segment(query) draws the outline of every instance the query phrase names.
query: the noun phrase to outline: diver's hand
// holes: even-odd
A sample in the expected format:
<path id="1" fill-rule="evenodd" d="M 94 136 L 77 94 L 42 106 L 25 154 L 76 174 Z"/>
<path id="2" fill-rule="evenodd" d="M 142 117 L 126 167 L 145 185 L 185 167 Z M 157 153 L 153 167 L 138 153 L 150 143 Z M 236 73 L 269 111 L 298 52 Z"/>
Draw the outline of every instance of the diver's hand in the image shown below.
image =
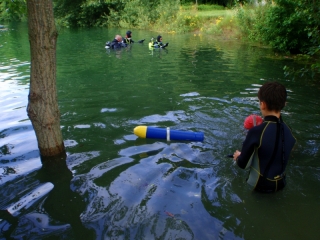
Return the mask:
<path id="1" fill-rule="evenodd" d="M 240 151 L 236 150 L 233 155 L 233 160 L 236 161 L 238 157 L 241 153 Z"/>

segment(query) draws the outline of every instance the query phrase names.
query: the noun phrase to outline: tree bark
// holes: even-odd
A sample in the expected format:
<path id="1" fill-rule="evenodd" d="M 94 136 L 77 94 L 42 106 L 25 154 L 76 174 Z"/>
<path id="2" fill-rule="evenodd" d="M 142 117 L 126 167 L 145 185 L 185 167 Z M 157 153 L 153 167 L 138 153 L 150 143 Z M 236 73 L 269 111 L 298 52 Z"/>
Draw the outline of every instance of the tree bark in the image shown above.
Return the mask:
<path id="1" fill-rule="evenodd" d="M 56 46 L 58 34 L 55 25 L 53 11 L 53 5 L 52 0 L 27 0 L 28 24 L 30 48 L 31 52 L 31 64 L 30 85 L 27 112 L 35 131 L 41 156 L 48 157 L 65 154 L 65 149 L 62 134 L 60 127 L 60 115 L 57 98 L 56 77 Z"/>

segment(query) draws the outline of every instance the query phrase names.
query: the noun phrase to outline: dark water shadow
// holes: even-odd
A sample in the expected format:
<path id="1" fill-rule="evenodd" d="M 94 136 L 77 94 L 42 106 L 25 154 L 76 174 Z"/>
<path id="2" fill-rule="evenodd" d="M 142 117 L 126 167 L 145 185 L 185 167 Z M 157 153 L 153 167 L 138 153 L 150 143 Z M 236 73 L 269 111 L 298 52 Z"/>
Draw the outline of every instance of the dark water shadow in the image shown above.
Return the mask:
<path id="1" fill-rule="evenodd" d="M 67 166 L 66 161 L 66 156 L 61 156 L 56 158 L 41 159 L 42 165 L 41 169 L 35 171 L 32 178 L 23 177 L 17 182 L 10 183 L 10 185 L 16 185 L 17 192 L 13 187 L 11 196 L 4 201 L 9 203 L 12 199 L 15 203 L 8 207 L 3 202 L 0 212 L 0 219 L 6 220 L 0 224 L 1 232 L 0 237 L 7 239 L 61 239 L 61 237 L 69 239 L 96 239 L 94 230 L 86 228 L 82 222 L 80 216 L 85 209 L 87 204 L 79 193 L 71 190 L 71 181 L 73 177 L 72 173 Z M 35 188 L 40 185 L 45 186 L 50 185 L 48 189 L 41 194 L 41 187 Z M 24 196 L 19 199 L 20 195 Z"/>
<path id="2" fill-rule="evenodd" d="M 42 159 L 42 167 L 38 173 L 37 176 L 41 182 L 51 182 L 54 186 L 54 187 L 49 194 L 44 203 L 43 206 L 46 212 L 54 219 L 71 225 L 75 239 L 95 239 L 95 233 L 85 227 L 81 221 L 80 214 L 84 211 L 86 207 L 86 203 L 82 198 L 79 193 L 72 191 L 70 187 L 70 183 L 73 177 L 72 173 L 67 166 L 66 161 L 66 155 L 59 158 Z"/>

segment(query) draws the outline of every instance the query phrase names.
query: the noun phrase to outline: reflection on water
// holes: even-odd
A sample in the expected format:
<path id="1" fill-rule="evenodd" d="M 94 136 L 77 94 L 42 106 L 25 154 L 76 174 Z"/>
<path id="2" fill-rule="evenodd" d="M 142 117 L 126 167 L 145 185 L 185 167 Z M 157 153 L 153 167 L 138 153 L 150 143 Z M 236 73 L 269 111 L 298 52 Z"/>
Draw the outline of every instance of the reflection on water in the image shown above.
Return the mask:
<path id="1" fill-rule="evenodd" d="M 30 69 L 26 28 L 21 24 L 12 27 L 10 31 L 0 34 L 0 105 L 1 119 L 0 137 L 1 211 L 1 237 L 31 238 L 35 236 L 74 239 L 84 236 L 88 239 L 293 239 L 299 238 L 316 239 L 320 238 L 317 228 L 319 205 L 320 166 L 317 157 L 319 150 L 319 87 L 306 80 L 297 82 L 283 78 L 282 66 L 292 64 L 287 60 L 274 60 L 270 50 L 243 45 L 236 41 L 215 41 L 203 36 L 183 35 L 165 35 L 166 42 L 170 43 L 166 51 L 159 50 L 149 51 L 147 44 L 135 44 L 130 48 L 116 52 L 104 49 L 104 43 L 123 30 L 115 29 L 63 30 L 59 35 L 57 55 L 57 78 L 62 130 L 68 155 L 66 160 L 51 166 L 41 164 L 34 132 L 26 113 Z M 267 80 L 278 80 L 287 86 L 289 94 L 288 103 L 283 113 L 284 120 L 291 126 L 298 141 L 288 168 L 288 185 L 284 191 L 270 195 L 263 195 L 252 192 L 245 182 L 246 172 L 238 168 L 225 156 L 240 148 L 246 134 L 243 124 L 245 117 L 253 113 L 259 114 L 256 94 L 260 86 Z M 143 125 L 204 132 L 205 138 L 204 142 L 168 142 L 156 139 L 139 139 L 132 132 L 137 125 Z M 155 34 L 147 31 L 135 31 L 135 39 L 147 39 Z M 55 174 L 51 169 L 55 167 L 59 169 Z"/>

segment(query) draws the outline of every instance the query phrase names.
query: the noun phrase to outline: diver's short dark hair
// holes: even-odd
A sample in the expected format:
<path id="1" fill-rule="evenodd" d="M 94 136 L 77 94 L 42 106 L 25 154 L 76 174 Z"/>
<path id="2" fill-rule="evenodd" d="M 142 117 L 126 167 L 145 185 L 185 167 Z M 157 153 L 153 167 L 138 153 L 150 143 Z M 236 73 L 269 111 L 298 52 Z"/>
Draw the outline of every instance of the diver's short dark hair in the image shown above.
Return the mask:
<path id="1" fill-rule="evenodd" d="M 158 34 L 157 38 L 158 43 L 162 37 L 163 36 L 159 35 Z"/>
<path id="2" fill-rule="evenodd" d="M 261 102 L 265 102 L 269 111 L 281 111 L 285 105 L 286 104 L 287 96 L 287 92 L 285 86 L 277 82 L 267 82 L 261 86 L 258 92 L 258 97 Z"/>

